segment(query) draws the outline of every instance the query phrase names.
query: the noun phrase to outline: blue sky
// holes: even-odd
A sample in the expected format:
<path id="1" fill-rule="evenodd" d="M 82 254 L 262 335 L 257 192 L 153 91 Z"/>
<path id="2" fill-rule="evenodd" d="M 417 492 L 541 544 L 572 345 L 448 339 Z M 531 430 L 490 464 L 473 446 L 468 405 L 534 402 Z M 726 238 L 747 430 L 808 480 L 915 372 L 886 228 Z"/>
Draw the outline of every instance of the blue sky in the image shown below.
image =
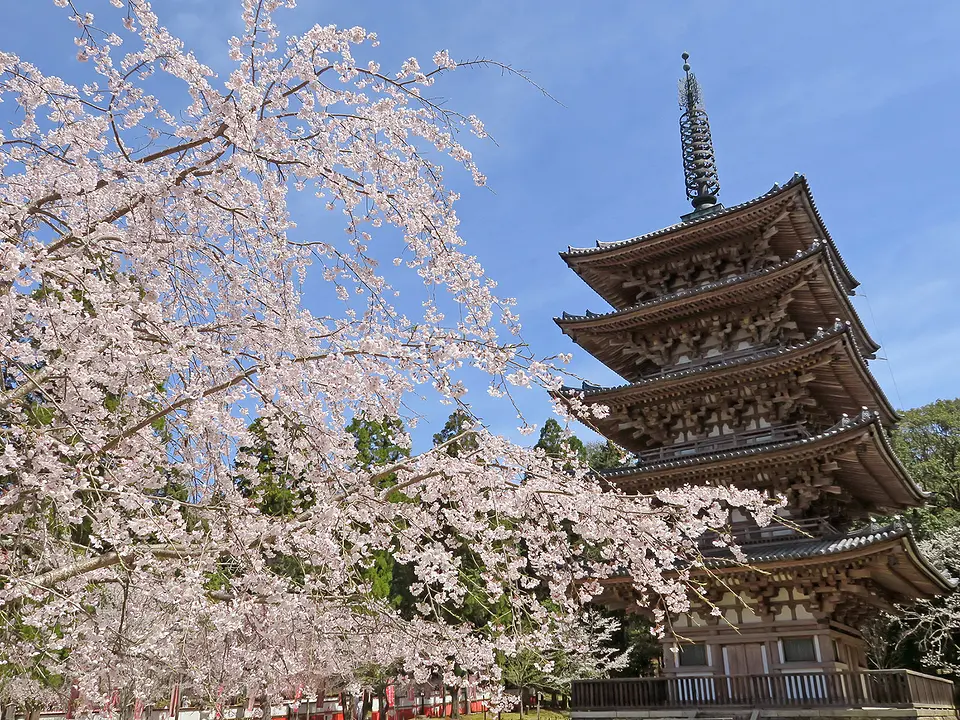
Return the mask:
<path id="1" fill-rule="evenodd" d="M 313 23 L 363 26 L 378 33 L 382 44 L 369 55 L 390 69 L 412 54 L 426 61 L 441 47 L 459 59 L 491 57 L 527 71 L 559 101 L 550 101 L 529 85 L 491 71 L 457 72 L 440 90 L 457 109 L 481 116 L 496 142 L 474 144 L 475 157 L 489 178 L 489 190 L 469 190 L 466 177 L 451 176 L 451 184 L 465 192 L 460 208 L 463 235 L 506 296 L 516 296 L 526 339 L 539 355 L 574 351 L 573 370 L 603 383 L 613 376 L 562 335 L 551 320 L 563 311 L 604 310 L 605 306 L 556 256 L 561 249 L 641 234 L 673 223 L 689 209 L 684 197 L 677 125 L 676 83 L 685 49 L 702 83 L 718 156 L 722 202 L 730 206 L 760 194 L 799 171 L 808 176 L 821 213 L 848 264 L 862 284 L 856 304 L 868 328 L 884 347 L 872 368 L 896 407 L 908 407 L 960 395 L 960 292 L 956 289 L 960 258 L 958 196 L 960 81 L 960 3 L 912 1 L 771 3 L 740 0 L 705 2 L 418 2 L 301 0 L 298 10 L 280 15 L 285 29 L 293 33 Z M 1 0 L 0 49 L 12 51 L 69 80 L 76 71 L 71 25 L 50 0 Z M 239 28 L 236 0 L 154 0 L 153 7 L 205 62 L 224 69 L 226 39 Z M 507 433 L 517 424 L 506 404 L 490 404 L 480 387 L 472 392 L 484 417 Z M 538 423 L 550 410 L 544 394 L 533 390 L 519 397 L 524 411 Z M 78 7 L 109 14 L 108 0 L 79 0 Z M 440 408 L 422 432 L 433 433 L 443 422 Z"/>

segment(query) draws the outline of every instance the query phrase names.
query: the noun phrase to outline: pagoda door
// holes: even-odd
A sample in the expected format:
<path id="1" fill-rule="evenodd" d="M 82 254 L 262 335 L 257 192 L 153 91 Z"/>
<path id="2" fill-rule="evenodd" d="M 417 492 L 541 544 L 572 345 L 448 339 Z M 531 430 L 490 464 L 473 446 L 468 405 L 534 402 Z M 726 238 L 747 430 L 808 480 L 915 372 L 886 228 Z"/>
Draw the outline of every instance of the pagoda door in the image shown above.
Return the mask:
<path id="1" fill-rule="evenodd" d="M 731 701 L 737 704 L 752 704 L 761 699 L 770 697 L 771 689 L 767 678 L 768 668 L 763 643 L 739 643 L 722 646 L 723 665 L 727 688 Z"/>

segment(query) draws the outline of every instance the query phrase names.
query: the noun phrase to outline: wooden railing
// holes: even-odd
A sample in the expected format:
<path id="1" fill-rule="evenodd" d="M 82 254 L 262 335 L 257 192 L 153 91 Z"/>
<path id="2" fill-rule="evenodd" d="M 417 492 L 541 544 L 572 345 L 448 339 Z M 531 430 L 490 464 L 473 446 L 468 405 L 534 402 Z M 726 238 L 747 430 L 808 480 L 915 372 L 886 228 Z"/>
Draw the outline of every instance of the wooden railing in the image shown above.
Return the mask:
<path id="1" fill-rule="evenodd" d="M 669 374 L 732 361 L 748 357 L 760 358 L 775 355 L 782 350 L 778 347 L 749 347 L 712 356 L 693 358 L 685 362 L 669 365 L 647 372 L 641 373 L 640 378 L 646 380 Z"/>
<path id="2" fill-rule="evenodd" d="M 738 546 L 747 546 L 755 544 L 801 539 L 826 538 L 838 536 L 840 532 L 824 517 L 775 520 L 770 524 L 762 527 L 750 522 L 742 522 L 732 523 L 727 534 L 731 535 Z M 710 547 L 720 535 L 715 532 L 711 532 L 701 536 L 700 545 L 704 547 Z"/>
<path id="3" fill-rule="evenodd" d="M 730 706 L 756 708 L 779 707 L 927 707 L 954 708 L 954 687 L 951 681 L 906 670 L 884 670 L 853 672 L 798 673 L 732 676 L 635 678 L 574 681 L 572 685 L 571 710 L 592 711 L 622 709 L 673 709 Z"/>
<path id="4" fill-rule="evenodd" d="M 787 425 L 758 429 L 710 437 L 665 446 L 637 453 L 637 460 L 640 465 L 689 456 L 799 439 L 810 437 L 810 433 L 803 425 L 795 423 Z"/>

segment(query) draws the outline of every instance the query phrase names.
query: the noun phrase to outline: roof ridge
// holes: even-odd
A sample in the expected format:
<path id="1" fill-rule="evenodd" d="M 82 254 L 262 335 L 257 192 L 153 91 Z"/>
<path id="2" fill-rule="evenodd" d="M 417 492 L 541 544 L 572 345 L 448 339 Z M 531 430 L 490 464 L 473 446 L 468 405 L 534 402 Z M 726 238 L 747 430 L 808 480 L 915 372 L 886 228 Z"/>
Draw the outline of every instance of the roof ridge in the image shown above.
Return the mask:
<path id="1" fill-rule="evenodd" d="M 582 389 L 564 385 L 560 388 L 561 392 L 581 393 L 586 396 L 641 386 L 667 380 L 671 380 L 714 370 L 723 367 L 732 367 L 749 364 L 758 360 L 770 358 L 811 347 L 817 344 L 847 333 L 858 348 L 850 323 L 836 318 L 834 325 L 828 329 L 820 328 L 814 336 L 794 345 L 769 347 L 758 349 L 754 354 L 744 355 L 724 361 L 722 355 L 713 356 L 716 362 L 702 364 L 692 367 L 678 369 L 648 377 L 643 377 L 636 381 L 613 386 L 604 386 L 584 381 Z"/>
<path id="2" fill-rule="evenodd" d="M 611 317 L 632 312 L 674 300 L 707 292 L 764 276 L 798 263 L 823 251 L 826 246 L 818 241 L 814 241 L 810 248 L 799 251 L 792 257 L 767 267 L 757 269 L 745 274 L 729 276 L 688 288 L 683 288 L 647 301 L 624 308 L 603 313 L 595 313 L 587 309 L 583 315 L 575 315 L 564 311 L 559 318 L 554 318 L 555 322 L 565 321 Z"/>
<path id="3" fill-rule="evenodd" d="M 647 233 L 617 241 L 598 241 L 594 248 L 575 248 L 569 245 L 567 251 L 559 253 L 561 257 L 581 256 L 595 253 L 614 248 L 625 246 L 663 235 L 681 228 L 692 227 L 720 217 L 725 216 L 786 192 L 792 188 L 805 182 L 805 177 L 796 172 L 793 177 L 786 183 L 782 185 L 776 184 L 768 191 L 761 195 L 733 206 L 721 208 L 715 211 Z"/>
<path id="4" fill-rule="evenodd" d="M 842 419 L 826 430 L 809 437 L 761 445 L 756 445 L 743 448 L 689 456 L 676 460 L 666 460 L 602 470 L 597 472 L 603 477 L 607 478 L 627 476 L 638 471 L 648 472 L 663 467 L 683 467 L 696 465 L 709 461 L 721 460 L 730 458 L 757 455 L 774 448 L 782 449 L 788 447 L 805 445 L 837 434 L 842 431 L 866 426 L 879 420 L 879 413 L 874 410 L 865 409 L 853 417 L 845 414 Z"/>

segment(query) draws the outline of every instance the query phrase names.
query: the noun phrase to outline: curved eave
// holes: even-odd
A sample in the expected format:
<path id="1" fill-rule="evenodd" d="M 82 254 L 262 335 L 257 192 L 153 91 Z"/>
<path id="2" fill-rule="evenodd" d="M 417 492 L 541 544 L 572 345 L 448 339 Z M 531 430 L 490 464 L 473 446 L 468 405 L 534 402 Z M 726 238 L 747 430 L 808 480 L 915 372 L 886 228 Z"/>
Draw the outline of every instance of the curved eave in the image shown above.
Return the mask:
<path id="1" fill-rule="evenodd" d="M 857 343 L 855 336 L 850 332 L 845 332 L 842 343 L 852 369 L 858 374 L 860 382 L 869 389 L 871 395 L 875 400 L 882 417 L 883 425 L 889 427 L 900 421 L 901 417 L 889 400 L 877 381 L 864 357 L 864 353 Z"/>
<path id="2" fill-rule="evenodd" d="M 631 307 L 600 314 L 572 315 L 566 313 L 554 321 L 562 331 L 589 352 L 589 348 L 583 346 L 576 336 L 587 331 L 606 333 L 637 329 L 644 326 L 667 323 L 706 312 L 735 307 L 746 302 L 754 302 L 798 284 L 803 271 L 818 264 L 825 268 L 824 276 L 833 297 L 855 329 L 868 356 L 872 356 L 880 347 L 870 336 L 846 293 L 842 289 L 828 249 L 823 245 L 817 245 L 791 259 L 743 276 L 729 278 L 694 288 L 681 290 Z M 824 324 L 832 324 L 834 318 L 826 318 Z"/>
<path id="3" fill-rule="evenodd" d="M 884 425 L 891 425 L 899 420 L 899 416 L 889 401 L 870 370 L 849 327 L 844 324 L 827 332 L 821 337 L 787 348 L 758 351 L 757 355 L 673 372 L 615 387 L 579 390 L 574 388 L 565 388 L 555 395 L 581 396 L 583 403 L 615 407 L 648 402 L 659 402 L 668 397 L 674 397 L 694 392 L 704 392 L 738 382 L 745 382 L 760 373 L 767 377 L 793 369 L 805 359 L 834 347 L 842 347 L 846 360 L 846 365 L 854 375 L 862 389 L 860 399 L 874 401 L 844 408 L 842 412 L 856 413 L 865 405 L 872 408 L 875 404 L 881 415 Z"/>
<path id="4" fill-rule="evenodd" d="M 889 553 L 898 560 L 891 571 L 884 567 L 875 568 L 874 580 L 889 587 L 892 583 L 883 581 L 888 573 L 893 573 L 897 579 L 895 584 L 907 600 L 930 599 L 953 590 L 957 583 L 944 575 L 921 554 L 909 529 L 895 525 L 867 536 L 866 542 L 850 542 L 856 535 L 827 542 L 812 540 L 747 548 L 747 563 L 718 558 L 706 561 L 710 573 L 722 574 L 750 569 L 773 573 L 792 567 L 831 565 Z M 825 545 L 837 545 L 836 549 L 820 550 Z M 806 553 L 804 547 L 817 548 L 814 552 Z M 782 546 L 787 546 L 788 552 L 782 551 Z"/>
<path id="5" fill-rule="evenodd" d="M 953 591 L 958 583 L 945 576 L 921 555 L 909 530 L 904 526 L 893 525 L 876 530 L 870 529 L 827 540 L 820 539 L 794 540 L 744 547 L 746 562 L 742 563 L 727 557 L 706 558 L 705 567 L 693 570 L 696 575 L 712 578 L 723 584 L 723 577 L 750 572 L 760 572 L 777 582 L 792 582 L 792 571 L 799 568 L 828 567 L 874 557 L 875 561 L 866 565 L 870 572 L 870 579 L 907 601 L 932 598 Z M 628 575 L 616 575 L 599 581 L 607 593 L 621 591 L 631 592 L 633 581 Z M 888 562 L 882 561 L 885 554 Z M 897 561 L 891 564 L 889 558 Z M 598 600 L 604 601 L 603 594 Z"/>
<path id="6" fill-rule="evenodd" d="M 572 268 L 582 262 L 604 260 L 614 257 L 625 257 L 631 252 L 648 248 L 656 241 L 673 243 L 676 235 L 690 232 L 710 229 L 735 223 L 746 213 L 764 204 L 771 204 L 776 199 L 789 194 L 791 190 L 804 182 L 803 176 L 795 175 L 789 182 L 781 186 L 777 186 L 762 195 L 734 206 L 724 208 L 715 212 L 669 226 L 662 229 L 624 240 L 609 242 L 598 241 L 594 248 L 579 248 L 569 247 L 567 251 L 558 254 Z"/>
<path id="7" fill-rule="evenodd" d="M 803 199 L 810 213 L 816 221 L 823 239 L 827 242 L 836 261 L 839 266 L 844 278 L 846 287 L 851 291 L 857 288 L 860 283 L 849 270 L 827 228 L 817 207 L 808 182 L 805 176 L 799 174 L 800 183 L 804 189 Z"/>
<path id="8" fill-rule="evenodd" d="M 838 271 L 836 261 L 839 256 L 830 244 L 826 254 L 828 271 L 827 278 L 832 287 L 833 293 L 840 301 L 861 337 L 863 346 L 869 357 L 873 358 L 881 346 L 869 334 L 861 320 L 858 313 L 850 300 L 850 294 L 846 292 L 838 277 Z"/>
<path id="9" fill-rule="evenodd" d="M 686 240 L 698 240 L 722 233 L 739 224 L 751 223 L 777 217 L 777 211 L 795 198 L 801 203 L 817 233 L 828 245 L 839 267 L 846 292 L 852 291 L 860 284 L 846 266 L 817 208 L 806 176 L 796 174 L 787 183 L 749 201 L 688 221 L 675 224 L 654 232 L 616 242 L 598 242 L 594 248 L 571 248 L 559 254 L 569 267 L 593 287 L 588 278 L 584 277 L 583 271 L 591 266 L 608 265 L 613 261 L 642 262 L 644 257 L 674 253 L 684 245 Z M 769 210 L 769 216 L 756 217 L 759 211 Z"/>
<path id="10" fill-rule="evenodd" d="M 675 486 L 682 483 L 701 484 L 721 479 L 752 475 L 759 469 L 782 466 L 838 452 L 848 453 L 850 445 L 855 444 L 865 431 L 869 432 L 872 449 L 881 464 L 880 473 L 892 481 L 884 485 L 868 467 L 865 471 L 867 476 L 874 478 L 875 485 L 886 496 L 886 500 L 870 499 L 869 488 L 859 483 L 850 488 L 854 495 L 861 496 L 878 507 L 898 511 L 923 504 L 930 495 L 919 487 L 893 453 L 876 413 L 865 413 L 860 417 L 813 437 L 691 456 L 601 472 L 604 479 L 628 492 L 648 492 L 660 487 Z"/>
<path id="11" fill-rule="evenodd" d="M 878 453 L 891 473 L 905 480 L 905 485 L 910 491 L 918 505 L 923 504 L 931 498 L 933 494 L 922 489 L 913 479 L 909 472 L 899 459 L 889 441 L 887 434 L 882 427 L 875 424 L 871 429 Z"/>
<path id="12" fill-rule="evenodd" d="M 939 590 L 937 594 L 951 592 L 957 588 L 958 581 L 945 575 L 928 560 L 921 552 L 912 533 L 908 530 L 903 538 L 904 549 L 913 563 L 932 583 L 936 584 Z"/>

